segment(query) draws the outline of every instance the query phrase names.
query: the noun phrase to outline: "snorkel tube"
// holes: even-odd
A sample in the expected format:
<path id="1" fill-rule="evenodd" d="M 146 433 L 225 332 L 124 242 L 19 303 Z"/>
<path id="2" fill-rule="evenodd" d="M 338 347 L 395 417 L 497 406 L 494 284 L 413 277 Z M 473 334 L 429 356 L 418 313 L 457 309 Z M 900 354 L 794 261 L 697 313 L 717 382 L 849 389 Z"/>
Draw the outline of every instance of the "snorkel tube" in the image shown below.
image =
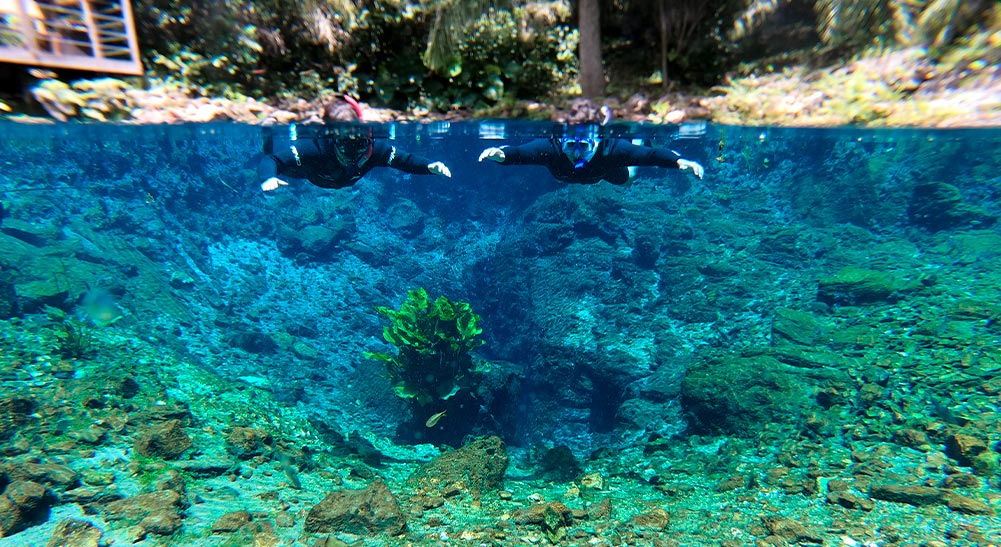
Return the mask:
<path id="1" fill-rule="evenodd" d="M 359 122 L 363 121 L 363 114 L 362 107 L 354 97 L 345 94 L 343 96 L 343 100 L 350 105 L 356 114 Z"/>
<path id="2" fill-rule="evenodd" d="M 374 142 L 372 136 L 372 128 L 362 126 L 353 129 L 355 137 L 360 137 L 364 139 L 364 149 L 358 149 L 357 154 L 348 154 L 347 151 L 340 146 L 335 146 L 335 151 L 342 164 L 348 165 L 348 164 L 360 166 L 364 164 L 372 155 L 374 150 Z M 345 94 L 341 97 L 352 109 L 356 116 L 358 124 L 363 122 L 363 110 L 357 99 L 349 95 Z"/>

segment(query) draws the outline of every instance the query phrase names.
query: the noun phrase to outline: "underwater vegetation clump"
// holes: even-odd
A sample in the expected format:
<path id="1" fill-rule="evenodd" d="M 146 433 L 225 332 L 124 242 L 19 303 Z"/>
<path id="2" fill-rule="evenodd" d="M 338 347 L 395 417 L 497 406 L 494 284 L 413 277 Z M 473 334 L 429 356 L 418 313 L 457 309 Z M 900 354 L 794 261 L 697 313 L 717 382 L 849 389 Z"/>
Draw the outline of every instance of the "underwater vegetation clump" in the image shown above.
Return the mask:
<path id="1" fill-rule="evenodd" d="M 369 352 L 364 356 L 384 362 L 395 393 L 401 398 L 412 399 L 422 406 L 438 401 L 443 401 L 474 385 L 477 370 L 470 352 L 484 343 L 479 337 L 482 332 L 479 322 L 480 318 L 467 302 L 453 302 L 443 295 L 431 301 L 424 288 L 408 291 L 408 297 L 398 310 L 380 306 L 375 310 L 391 322 L 383 328 L 383 336 L 387 342 L 397 347 L 397 355 Z"/>
<path id="2" fill-rule="evenodd" d="M 61 355 L 68 358 L 84 358 L 90 356 L 96 351 L 95 338 L 93 333 L 94 325 L 87 321 L 72 317 L 61 309 L 49 306 L 46 311 L 47 315 L 53 326 L 56 338 L 58 339 L 57 348 Z"/>
<path id="3" fill-rule="evenodd" d="M 56 349 L 63 357 L 80 359 L 91 357 L 97 350 L 98 345 L 96 331 L 114 324 L 123 318 L 122 311 L 107 292 L 100 290 L 92 290 L 83 296 L 83 300 L 72 314 L 62 309 L 52 306 L 45 306 L 45 313 L 57 341 Z"/>

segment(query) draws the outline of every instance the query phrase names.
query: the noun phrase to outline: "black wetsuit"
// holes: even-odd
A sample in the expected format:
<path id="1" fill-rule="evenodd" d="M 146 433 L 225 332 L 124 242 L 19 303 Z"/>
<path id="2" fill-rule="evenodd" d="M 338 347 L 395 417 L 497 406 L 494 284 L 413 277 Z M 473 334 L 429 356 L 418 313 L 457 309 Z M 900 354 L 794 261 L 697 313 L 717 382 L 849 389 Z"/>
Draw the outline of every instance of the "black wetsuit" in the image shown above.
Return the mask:
<path id="1" fill-rule="evenodd" d="M 295 152 L 292 147 L 293 143 L 286 138 L 283 145 L 276 145 L 266 140 L 264 153 L 258 166 L 258 175 L 262 181 L 272 177 L 306 179 L 317 186 L 330 189 L 344 188 L 352 185 L 375 167 L 389 167 L 413 174 L 432 174 L 428 167 L 431 162 L 425 158 L 405 152 L 380 140 L 373 140 L 370 152 L 359 164 L 347 165 L 341 163 L 334 151 L 332 142 L 326 142 L 319 138 L 301 138 L 294 142 Z"/>
<path id="2" fill-rule="evenodd" d="M 628 166 L 653 166 L 669 168 L 679 168 L 678 161 L 682 156 L 673 150 L 657 149 L 646 146 L 636 145 L 625 139 L 601 139 L 594 156 L 582 167 L 576 168 L 569 158 L 563 153 L 558 142 L 554 139 L 538 139 L 519 146 L 507 146 L 502 148 L 505 157 L 501 164 L 531 164 L 545 166 L 556 179 L 567 183 L 592 184 L 604 180 L 617 185 L 627 184 L 629 177 Z"/>

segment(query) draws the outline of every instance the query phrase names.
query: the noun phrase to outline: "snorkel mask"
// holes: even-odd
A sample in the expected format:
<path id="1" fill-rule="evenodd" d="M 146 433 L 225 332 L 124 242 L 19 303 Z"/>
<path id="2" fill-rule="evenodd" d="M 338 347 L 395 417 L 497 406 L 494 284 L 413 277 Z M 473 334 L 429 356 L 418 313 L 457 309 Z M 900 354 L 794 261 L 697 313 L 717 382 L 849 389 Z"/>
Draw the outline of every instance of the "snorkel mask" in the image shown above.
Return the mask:
<path id="1" fill-rule="evenodd" d="M 587 164 L 594 156 L 600 142 L 598 125 L 588 124 L 586 125 L 566 128 L 563 136 L 557 140 L 563 154 L 573 163 L 575 168 L 580 168 Z"/>
<path id="2" fill-rule="evenodd" d="M 343 103 L 334 103 L 327 113 L 327 117 L 332 119 L 336 124 L 327 134 L 330 138 L 329 144 L 338 160 L 343 165 L 360 166 L 373 154 L 373 144 L 372 129 L 354 122 L 363 122 L 363 111 L 361 106 L 354 97 L 347 95 L 342 95 Z M 345 104 L 351 108 L 345 109 Z"/>
<path id="3" fill-rule="evenodd" d="M 373 147 L 373 140 L 365 133 L 361 131 L 357 132 L 350 132 L 336 136 L 333 141 L 333 148 L 339 162 L 345 165 L 360 165 L 371 156 Z"/>

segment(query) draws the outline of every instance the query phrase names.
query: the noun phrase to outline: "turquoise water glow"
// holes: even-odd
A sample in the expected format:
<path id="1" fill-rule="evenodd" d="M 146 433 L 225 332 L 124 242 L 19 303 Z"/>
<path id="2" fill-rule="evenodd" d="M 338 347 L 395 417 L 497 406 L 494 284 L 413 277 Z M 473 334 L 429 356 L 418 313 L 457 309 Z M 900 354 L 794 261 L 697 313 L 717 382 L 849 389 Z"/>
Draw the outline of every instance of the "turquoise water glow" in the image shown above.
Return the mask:
<path id="1" fill-rule="evenodd" d="M 29 444 L 41 455 L 86 422 L 112 423 L 115 412 L 128 412 L 134 421 L 87 445 L 132 456 L 138 410 L 230 394 L 217 427 L 252 426 L 302 439 L 316 454 L 340 445 L 365 455 L 350 439 L 407 446 L 423 442 L 457 446 L 470 435 L 497 435 L 532 467 L 536 451 L 565 445 L 590 469 L 619 456 L 616 476 L 654 486 L 657 453 L 691 446 L 746 462 L 772 450 L 803 454 L 803 442 L 841 456 L 815 456 L 826 477 L 846 473 L 849 455 L 886 447 L 894 455 L 944 453 L 962 468 L 983 465 L 981 489 L 996 488 L 1001 320 L 1001 130 L 898 130 L 611 126 L 611 134 L 673 149 L 706 167 L 704 180 L 678 170 L 641 167 L 632 185 L 570 185 L 556 181 L 541 167 L 476 162 L 481 149 L 550 135 L 552 125 L 486 121 L 372 126 L 375 136 L 450 167 L 452 178 L 414 175 L 378 168 L 349 189 L 325 190 L 300 181 L 265 194 L 250 161 L 262 146 L 262 128 L 225 124 L 159 127 L 1 124 L 0 318 L 3 322 L 3 401 L 38 398 L 33 411 L 0 432 L 11 456 Z M 445 415 L 429 420 L 448 404 L 421 406 L 396 396 L 381 364 L 364 353 L 396 351 L 382 336 L 386 321 L 374 307 L 398 308 L 416 288 L 471 304 L 483 328 L 475 382 L 468 377 Z M 948 451 L 949 437 L 961 431 L 985 441 L 987 463 Z M 159 392 L 144 376 L 179 360 L 209 375 L 174 376 Z M 140 395 L 89 395 L 88 381 L 117 386 L 135 377 Z M 25 395 L 47 377 L 72 395 Z M 743 464 L 703 470 L 712 482 Z M 74 410 L 43 410 L 62 396 Z M 70 412 L 59 427 L 46 425 L 59 412 Z M 26 441 L 17 428 L 40 427 Z M 963 492 L 980 500 L 983 492 L 974 487 Z M 283 417 L 295 413 L 295 433 Z"/>
<path id="2" fill-rule="evenodd" d="M 354 187 L 332 192 L 299 182 L 272 194 L 261 193 L 254 171 L 243 166 L 260 148 L 261 128 L 233 125 L 142 127 L 101 125 L 3 126 L 5 233 L 38 252 L 31 269 L 4 265 L 18 305 L 8 315 L 40 313 L 46 304 L 72 312 L 90 289 L 114 294 L 125 315 L 115 327 L 185 353 L 228 378 L 253 377 L 289 401 L 319 407 L 359 393 L 340 393 L 346 379 L 372 383 L 362 351 L 381 349 L 375 305 L 398 306 L 408 290 L 419 287 L 473 304 L 485 328 L 483 356 L 511 363 L 524 391 L 497 404 L 527 423 L 507 423 L 501 432 L 513 444 L 554 438 L 583 449 L 623 433 L 616 413 L 645 377 L 684 360 L 706 348 L 727 352 L 771 343 L 769 323 L 777 308 L 815 309 L 818 280 L 848 266 L 891 272 L 907 279 L 948 272 L 990 275 L 994 250 L 988 242 L 947 262 L 925 260 L 925 253 L 970 237 L 996 236 L 1001 134 L 993 130 L 958 131 L 612 126 L 611 133 L 674 149 L 707 167 L 704 181 L 673 170 L 641 168 L 632 187 L 566 185 L 553 180 L 543 168 L 476 163 L 480 149 L 550 134 L 550 124 L 485 122 L 374 126 L 376 136 L 450 166 L 454 177 L 415 176 L 378 168 Z M 977 214 L 920 221 L 908 217 L 915 187 L 930 182 L 950 184 Z M 381 385 L 365 385 L 381 412 L 366 414 L 370 427 L 387 428 L 400 420 Z M 685 430 L 677 408 L 657 429 L 673 434 Z M 22 297 L 20 289 L 52 279 L 55 286 L 37 296 Z M 307 357 L 285 346 L 295 341 L 310 346 Z M 553 379 L 535 369 L 570 368 Z M 81 263 L 79 273 L 64 262 Z"/>

